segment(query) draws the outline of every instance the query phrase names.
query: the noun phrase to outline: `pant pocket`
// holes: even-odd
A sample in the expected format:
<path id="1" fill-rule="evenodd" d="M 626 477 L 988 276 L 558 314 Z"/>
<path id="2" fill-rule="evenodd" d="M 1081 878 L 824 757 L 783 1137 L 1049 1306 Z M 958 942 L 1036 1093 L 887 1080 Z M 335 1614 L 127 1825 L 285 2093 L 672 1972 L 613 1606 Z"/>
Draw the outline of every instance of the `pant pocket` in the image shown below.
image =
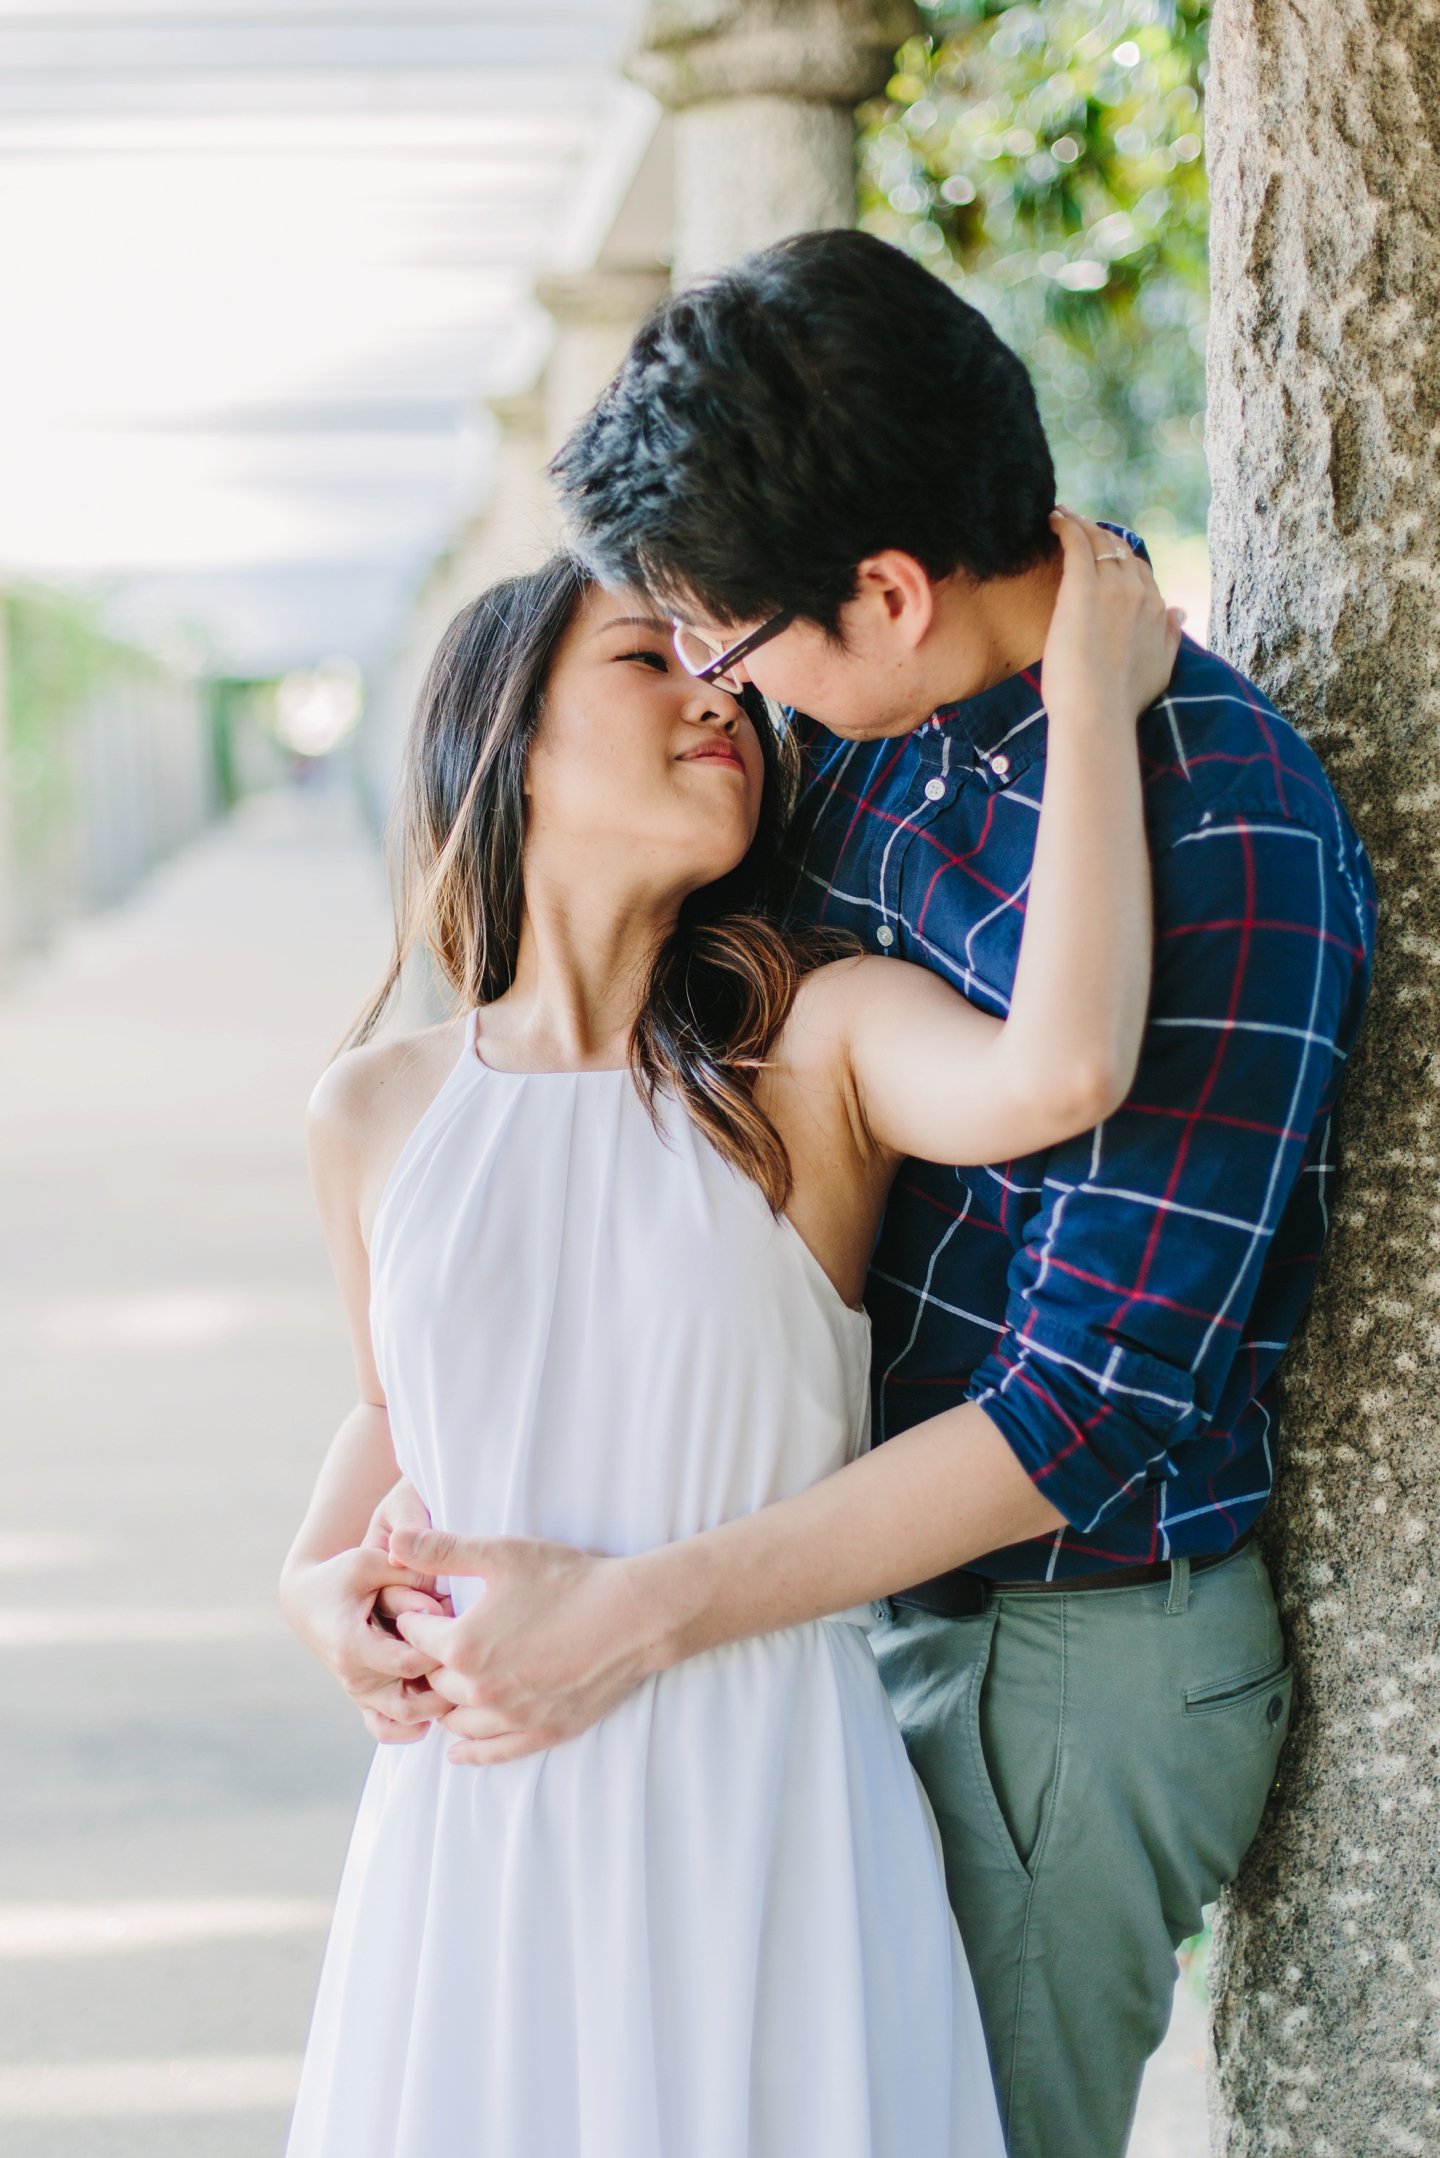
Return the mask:
<path id="1" fill-rule="evenodd" d="M 1187 1688 L 1182 1699 L 1186 1716 L 1221 1716 L 1233 1725 L 1252 1729 L 1255 1738 L 1279 1742 L 1288 1728 L 1294 1676 L 1290 1666 L 1282 1663 L 1265 1668 L 1249 1670 Z"/>
<path id="2" fill-rule="evenodd" d="M 997 1837 L 1003 1837 L 1008 1853 L 1028 1881 L 1036 1879 L 1056 1786 L 1065 1697 L 1066 1599 L 1046 1599 L 1033 1605 L 1002 1602 L 975 1700 L 973 1734 L 978 1778 Z"/>
<path id="3" fill-rule="evenodd" d="M 978 1696 L 987 1668 L 996 1620 L 995 1610 L 963 1620 L 945 1620 L 901 1606 L 893 1623 L 878 1628 L 868 1636 L 910 1759 L 931 1803 L 941 1832 L 949 1890 L 972 1961 L 982 1949 L 966 1930 L 975 1911 L 993 1912 L 1029 1892 L 1029 1878 L 1018 1856 L 991 1783 L 979 1734 Z"/>

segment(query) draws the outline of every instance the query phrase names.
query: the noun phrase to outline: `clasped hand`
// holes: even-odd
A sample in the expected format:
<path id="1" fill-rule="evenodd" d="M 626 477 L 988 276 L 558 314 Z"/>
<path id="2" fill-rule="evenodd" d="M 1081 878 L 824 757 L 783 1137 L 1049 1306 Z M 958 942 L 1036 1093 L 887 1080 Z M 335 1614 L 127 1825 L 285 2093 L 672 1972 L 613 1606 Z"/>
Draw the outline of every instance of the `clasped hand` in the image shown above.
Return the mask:
<path id="1" fill-rule="evenodd" d="M 428 1685 L 433 1662 L 397 1632 L 400 1615 L 448 1616 L 451 1608 L 435 1581 L 420 1570 L 397 1566 L 388 1553 L 393 1524 L 402 1518 L 428 1528 L 428 1516 L 411 1486 L 401 1483 L 378 1508 L 361 1545 L 321 1559 L 290 1559 L 282 1581 L 282 1604 L 296 1632 L 331 1671 L 358 1708 L 372 1737 L 384 1744 L 417 1742 L 448 1706 Z"/>
<path id="2" fill-rule="evenodd" d="M 563 1545 L 527 1538 L 465 1538 L 427 1528 L 393 1529 L 389 1545 L 390 1563 L 419 1575 L 480 1578 L 484 1592 L 458 1618 L 411 1605 L 395 1610 L 396 1629 L 426 1660 L 429 1688 L 449 1706 L 439 1718 L 453 1738 L 449 1760 L 479 1766 L 516 1759 L 571 1739 L 616 1707 L 650 1672 L 625 1561 L 593 1556 Z"/>
<path id="3" fill-rule="evenodd" d="M 379 1504 L 360 1547 L 287 1569 L 283 1600 L 291 1622 L 356 1703 L 372 1737 L 382 1744 L 414 1743 L 437 1721 L 451 1734 L 450 1760 L 477 1765 L 515 1759 L 574 1737 L 619 1704 L 651 1671 L 626 1563 L 532 1538 L 465 1538 L 434 1530 L 417 1491 L 403 1478 Z M 445 1577 L 478 1578 L 482 1594 L 459 1618 L 441 1585 Z"/>

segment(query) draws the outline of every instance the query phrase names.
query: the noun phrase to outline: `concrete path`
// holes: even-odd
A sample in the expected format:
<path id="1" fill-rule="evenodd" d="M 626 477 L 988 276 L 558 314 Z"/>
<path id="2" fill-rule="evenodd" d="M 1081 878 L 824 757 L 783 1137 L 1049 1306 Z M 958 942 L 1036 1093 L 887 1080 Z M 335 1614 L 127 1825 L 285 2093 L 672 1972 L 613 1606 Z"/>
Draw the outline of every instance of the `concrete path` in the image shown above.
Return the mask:
<path id="1" fill-rule="evenodd" d="M 348 1353 L 306 1184 L 301 1126 L 307 1092 L 380 965 L 386 928 L 378 869 L 338 799 L 256 802 L 237 822 L 158 875 L 134 904 L 82 926 L 0 1000 L 0 1325 L 0 1696 L 7 1768 L 0 1786 L 0 2149 L 17 2158 L 277 2158 L 343 1846 L 370 1748 L 348 1705 L 278 1622 L 274 1580 L 328 1436 L 354 1396 Z"/>
<path id="2" fill-rule="evenodd" d="M 0 2146 L 10 2158 L 279 2158 L 329 1907 L 370 1746 L 346 1702 L 279 1625 L 274 1579 L 328 1436 L 353 1396 L 348 1354 L 305 1181 L 301 1126 L 307 1091 L 380 966 L 387 929 L 377 864 L 340 799 L 322 796 L 263 801 L 155 878 L 133 904 L 79 928 L 0 996 L 0 1790 Z M 1131 2158 L 1201 2158 L 1206 2143 L 1193 2009 L 1153 2070 Z"/>

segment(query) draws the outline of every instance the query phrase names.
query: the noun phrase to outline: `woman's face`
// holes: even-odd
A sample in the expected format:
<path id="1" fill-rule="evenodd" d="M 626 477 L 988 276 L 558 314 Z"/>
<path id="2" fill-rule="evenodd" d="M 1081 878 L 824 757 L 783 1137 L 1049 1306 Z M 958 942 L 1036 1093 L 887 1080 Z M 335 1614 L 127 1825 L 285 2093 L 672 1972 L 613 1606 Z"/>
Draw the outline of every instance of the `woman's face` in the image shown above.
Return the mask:
<path id="1" fill-rule="evenodd" d="M 746 855 L 757 827 L 763 783 L 762 752 L 750 721 L 734 697 L 690 678 L 674 655 L 670 624 L 641 596 L 592 586 L 579 606 L 554 659 L 528 770 L 527 876 L 550 865 L 570 880 L 588 873 L 638 884 L 660 899 L 681 898 L 727 874 Z"/>

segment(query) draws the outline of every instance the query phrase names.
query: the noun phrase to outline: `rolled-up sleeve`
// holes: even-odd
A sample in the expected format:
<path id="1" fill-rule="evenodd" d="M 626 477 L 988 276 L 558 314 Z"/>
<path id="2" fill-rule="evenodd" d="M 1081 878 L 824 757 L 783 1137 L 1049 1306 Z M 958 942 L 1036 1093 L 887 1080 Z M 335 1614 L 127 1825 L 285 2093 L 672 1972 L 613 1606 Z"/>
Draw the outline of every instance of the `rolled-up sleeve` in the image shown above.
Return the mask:
<path id="1" fill-rule="evenodd" d="M 1033 1480 L 1078 1532 L 1103 1547 L 1104 1522 L 1133 1503 L 1143 1487 L 1179 1474 L 1181 1451 L 1202 1436 L 1222 1402 L 1264 1269 L 1293 1266 L 1297 1319 L 1325 1230 L 1328 1122 L 1347 1051 L 1359 1022 L 1368 972 L 1365 900 L 1355 866 L 1324 832 L 1262 814 L 1215 815 L 1177 841 L 1155 862 L 1156 966 L 1149 1023 L 1136 1082 L 1124 1107 L 1101 1128 L 1051 1151 L 1008 1273 L 1007 1329 L 973 1376 L 968 1394 L 998 1427 Z"/>

